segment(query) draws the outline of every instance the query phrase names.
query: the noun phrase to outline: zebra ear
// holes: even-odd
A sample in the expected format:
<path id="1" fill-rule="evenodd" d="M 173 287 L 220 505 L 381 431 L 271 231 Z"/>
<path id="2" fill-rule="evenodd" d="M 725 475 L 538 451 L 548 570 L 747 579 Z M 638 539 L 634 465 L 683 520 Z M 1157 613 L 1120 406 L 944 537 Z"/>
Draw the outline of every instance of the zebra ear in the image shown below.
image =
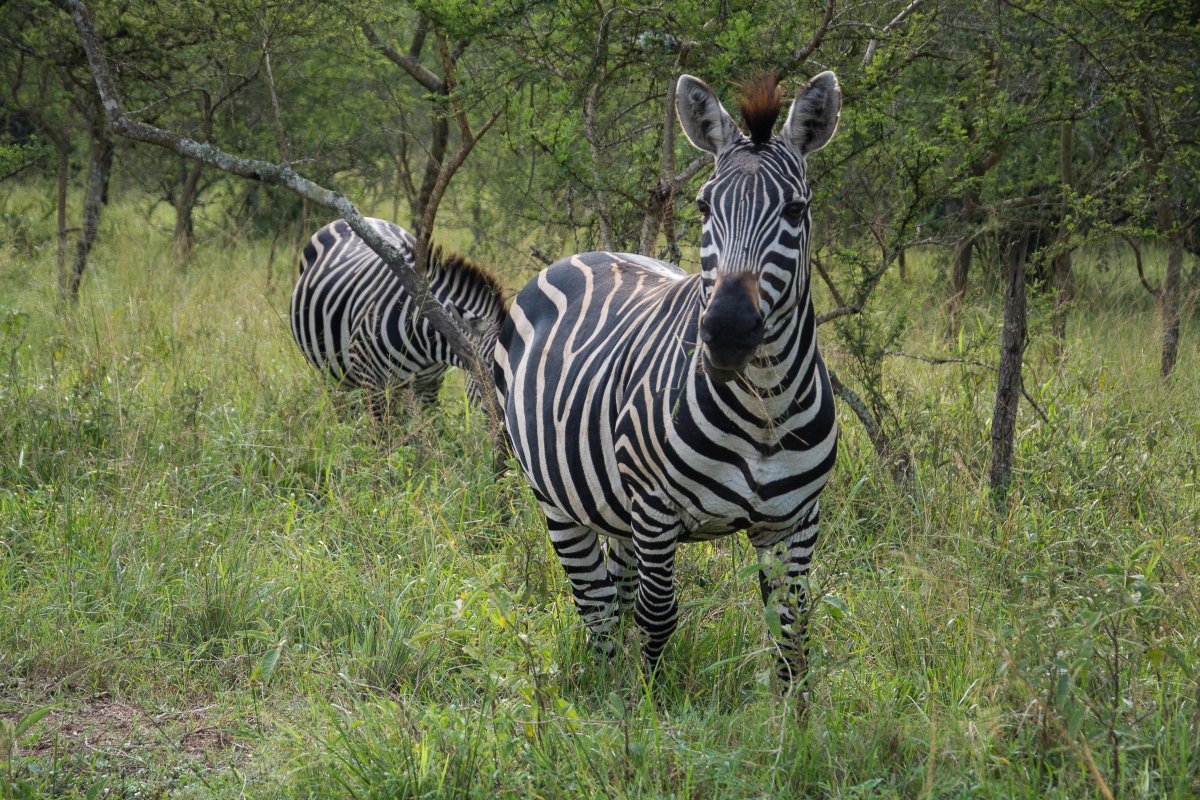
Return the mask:
<path id="1" fill-rule="evenodd" d="M 833 136 L 838 126 L 841 104 L 841 92 L 836 76 L 831 71 L 824 71 L 811 79 L 794 101 L 780 134 L 803 154 L 813 152 L 824 146 Z"/>
<path id="2" fill-rule="evenodd" d="M 732 142 L 742 137 L 741 132 L 708 86 L 702 81 L 685 73 L 678 80 L 675 102 L 679 120 L 688 139 L 697 148 L 715 155 Z"/>

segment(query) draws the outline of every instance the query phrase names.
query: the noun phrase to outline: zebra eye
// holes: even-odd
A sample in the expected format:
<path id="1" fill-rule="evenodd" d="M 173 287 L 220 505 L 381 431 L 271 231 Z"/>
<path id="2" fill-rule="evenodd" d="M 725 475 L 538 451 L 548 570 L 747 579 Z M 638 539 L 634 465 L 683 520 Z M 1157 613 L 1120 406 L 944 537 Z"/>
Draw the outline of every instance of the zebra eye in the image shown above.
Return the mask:
<path id="1" fill-rule="evenodd" d="M 793 225 L 799 225 L 804 219 L 807 204 L 801 201 L 791 201 L 784 206 L 783 215 L 787 221 Z"/>
<path id="2" fill-rule="evenodd" d="M 701 215 L 703 220 L 707 221 L 711 213 L 711 207 L 704 199 L 697 199 L 697 207 Z"/>

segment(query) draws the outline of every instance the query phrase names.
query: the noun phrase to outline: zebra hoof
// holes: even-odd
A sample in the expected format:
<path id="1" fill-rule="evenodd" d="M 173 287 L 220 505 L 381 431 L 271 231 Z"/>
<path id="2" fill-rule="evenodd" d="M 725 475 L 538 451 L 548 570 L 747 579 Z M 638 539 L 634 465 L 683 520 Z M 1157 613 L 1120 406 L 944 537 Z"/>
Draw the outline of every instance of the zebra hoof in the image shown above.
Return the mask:
<path id="1" fill-rule="evenodd" d="M 642 665 L 642 669 L 645 680 L 647 684 L 653 687 L 661 684 L 664 676 L 664 671 L 661 656 L 651 657 L 643 654 Z"/>
<path id="2" fill-rule="evenodd" d="M 613 659 L 616 653 L 616 644 L 611 635 L 602 635 L 598 636 L 593 634 L 589 636 L 591 646 L 596 655 L 607 661 Z"/>

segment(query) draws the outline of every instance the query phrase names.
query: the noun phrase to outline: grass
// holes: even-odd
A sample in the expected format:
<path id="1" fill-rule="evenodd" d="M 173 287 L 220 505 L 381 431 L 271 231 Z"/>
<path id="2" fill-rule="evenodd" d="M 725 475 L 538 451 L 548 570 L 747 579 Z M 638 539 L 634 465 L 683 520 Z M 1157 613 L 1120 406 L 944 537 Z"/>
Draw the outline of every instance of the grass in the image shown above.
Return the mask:
<path id="1" fill-rule="evenodd" d="M 23 240 L 0 254 L 0 797 L 795 797 L 1076 797 L 1099 796 L 1193 798 L 1200 790 L 1200 491 L 1200 366 L 1191 315 L 1175 377 L 1158 381 L 1155 311 L 1114 251 L 1084 258 L 1063 362 L 1045 349 L 1045 314 L 1037 311 L 1026 381 L 1044 416 L 1022 409 L 1013 502 L 1008 513 L 994 513 L 985 491 L 992 384 L 986 369 L 889 358 L 885 374 L 916 470 L 911 483 L 895 483 L 845 410 L 838 467 L 823 504 L 825 520 L 814 579 L 813 698 L 806 720 L 776 694 L 750 548 L 741 538 L 685 547 L 680 564 L 682 623 L 665 656 L 666 679 L 656 699 L 641 685 L 633 630 L 613 664 L 593 660 L 534 503 L 517 475 L 492 482 L 482 420 L 464 406 L 461 384 L 448 385 L 439 410 L 381 426 L 315 377 L 296 352 L 286 325 L 287 285 L 265 290 L 266 242 L 211 238 L 185 273 L 170 267 L 168 235 L 131 199 L 110 207 L 78 310 L 57 312 L 49 220 L 31 216 Z M 882 285 L 875 314 L 909 319 L 901 345 L 907 353 L 944 353 L 936 255 L 910 259 L 911 279 Z M 963 342 L 948 349 L 992 362 L 999 303 L 985 281 L 971 298 Z M 846 355 L 823 328 L 829 359 L 841 369 Z"/>

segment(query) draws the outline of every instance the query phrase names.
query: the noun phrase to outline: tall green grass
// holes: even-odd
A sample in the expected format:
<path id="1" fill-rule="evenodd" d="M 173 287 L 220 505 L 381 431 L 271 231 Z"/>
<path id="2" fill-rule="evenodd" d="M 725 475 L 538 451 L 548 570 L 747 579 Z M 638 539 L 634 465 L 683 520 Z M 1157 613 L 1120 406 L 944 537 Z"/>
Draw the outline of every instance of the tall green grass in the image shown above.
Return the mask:
<path id="1" fill-rule="evenodd" d="M 612 664 L 592 658 L 538 513 L 518 475 L 493 481 L 482 418 L 466 408 L 460 382 L 447 385 L 440 408 L 378 424 L 348 397 L 325 386 L 296 353 L 286 323 L 288 261 L 266 288 L 267 241 L 229 239 L 212 229 L 185 272 L 172 266 L 167 232 L 132 199 L 112 204 L 77 310 L 57 309 L 49 218 L 34 213 L 0 253 L 0 718 L 53 707 L 4 754 L 12 771 L 0 796 L 341 797 L 1089 797 L 1194 797 L 1200 790 L 1200 491 L 1200 366 L 1191 317 L 1174 379 L 1158 381 L 1156 312 L 1116 253 L 1098 249 L 1079 260 L 1080 286 L 1062 362 L 1044 348 L 1045 310 L 1036 312 L 1026 382 L 1042 413 L 1022 409 L 1014 497 L 1009 512 L 995 513 L 985 492 L 992 381 L 986 369 L 890 357 L 884 374 L 916 473 L 908 484 L 893 481 L 847 413 L 837 470 L 823 503 L 823 535 L 813 576 L 813 694 L 806 718 L 775 692 L 751 549 L 740 537 L 684 548 L 679 569 L 682 622 L 665 656 L 666 677 L 653 696 L 640 680 L 634 629 Z M 892 275 L 876 296 L 880 320 L 908 319 L 902 350 L 993 360 L 998 305 L 986 279 L 978 280 L 961 342 L 943 345 L 938 254 L 921 254 L 904 284 Z M 114 706 L 127 712 L 119 742 L 105 737 Z M 823 329 L 829 359 L 838 368 L 846 356 Z M 498 264 L 516 284 L 521 263 Z M 20 193 L 4 209 L 11 226 Z"/>

